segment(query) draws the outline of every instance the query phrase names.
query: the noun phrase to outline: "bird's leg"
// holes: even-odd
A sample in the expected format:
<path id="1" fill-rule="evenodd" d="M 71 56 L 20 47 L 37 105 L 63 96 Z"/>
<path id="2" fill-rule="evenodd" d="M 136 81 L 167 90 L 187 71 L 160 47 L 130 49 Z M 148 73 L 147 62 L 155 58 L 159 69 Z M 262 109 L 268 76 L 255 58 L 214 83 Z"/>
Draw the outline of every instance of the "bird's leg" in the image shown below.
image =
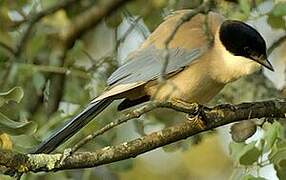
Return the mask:
<path id="1" fill-rule="evenodd" d="M 185 110 L 180 112 L 188 111 L 186 113 L 194 115 L 198 113 L 198 109 L 199 110 L 201 106 L 199 104 L 195 103 L 188 102 L 181 99 L 176 98 L 172 98 L 170 101 L 172 105 L 176 106 L 178 109 L 182 109 Z"/>
<path id="2" fill-rule="evenodd" d="M 172 98 L 171 103 L 179 107 L 181 107 L 185 109 L 190 109 L 191 106 L 194 110 L 195 111 L 186 115 L 187 120 L 194 122 L 195 125 L 201 129 L 204 129 L 206 126 L 206 122 L 203 121 L 204 119 L 202 115 L 203 115 L 203 112 L 201 106 L 195 103 L 190 103 L 185 101 L 181 99 L 176 98 Z M 195 104 L 195 108 L 194 106 Z"/>

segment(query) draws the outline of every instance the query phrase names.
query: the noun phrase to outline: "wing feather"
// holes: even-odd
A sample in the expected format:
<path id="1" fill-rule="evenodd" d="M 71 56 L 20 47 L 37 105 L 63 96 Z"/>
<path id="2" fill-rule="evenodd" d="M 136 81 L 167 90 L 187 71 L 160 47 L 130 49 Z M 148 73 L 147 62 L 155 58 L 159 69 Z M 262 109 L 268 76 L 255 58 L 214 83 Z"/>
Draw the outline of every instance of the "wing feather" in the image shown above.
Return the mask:
<path id="1" fill-rule="evenodd" d="M 96 100 L 116 95 L 143 85 L 149 81 L 153 80 L 159 77 L 164 60 L 163 57 L 164 50 L 163 50 L 166 39 L 173 29 L 174 24 L 186 13 L 190 11 L 181 11 L 168 17 L 148 38 L 137 51 L 133 53 L 128 57 L 127 62 L 116 70 L 109 78 L 107 82 L 109 86 L 103 94 L 95 99 Z M 169 59 L 166 71 L 166 74 L 174 73 L 191 64 L 202 55 L 208 47 L 205 46 L 208 40 L 202 25 L 205 21 L 205 15 L 199 14 L 192 18 L 189 22 L 184 23 L 178 30 L 169 45 Z M 208 16 L 208 20 L 211 32 L 214 35 L 223 20 L 222 16 L 216 13 L 211 12 Z"/>
<path id="2" fill-rule="evenodd" d="M 163 67 L 164 61 L 163 57 L 164 49 L 157 49 L 153 46 L 150 46 L 129 59 L 126 63 L 117 69 L 109 78 L 107 82 L 109 86 L 115 86 L 121 84 L 125 84 L 132 83 L 140 81 L 146 82 L 158 78 Z M 194 60 L 198 58 L 202 53 L 202 48 L 197 48 L 189 51 L 182 49 L 177 48 L 169 49 L 169 57 L 167 66 L 166 70 L 166 74 L 170 74 L 179 70 L 190 64 Z"/>

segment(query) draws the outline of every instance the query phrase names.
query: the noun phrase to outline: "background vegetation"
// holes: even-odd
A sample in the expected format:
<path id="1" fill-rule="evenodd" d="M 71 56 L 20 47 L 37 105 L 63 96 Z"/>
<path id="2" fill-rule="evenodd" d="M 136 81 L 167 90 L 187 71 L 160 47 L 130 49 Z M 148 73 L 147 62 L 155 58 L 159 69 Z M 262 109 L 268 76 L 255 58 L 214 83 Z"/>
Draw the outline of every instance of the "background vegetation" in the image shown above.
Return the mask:
<path id="1" fill-rule="evenodd" d="M 91 11 L 100 11 L 112 0 L 64 0 L 60 1 L 52 0 L 0 0 L 0 93 L 0 138 L 2 148 L 20 152 L 28 152 L 52 132 L 79 111 L 93 98 L 102 92 L 106 85 L 105 81 L 115 68 L 122 63 L 129 52 L 137 48 L 140 44 L 163 20 L 165 16 L 176 10 L 195 8 L 201 4 L 202 0 L 140 0 L 128 2 L 98 24 L 88 27 L 83 33 L 72 37 L 72 31 L 80 22 L 88 23 L 90 19 L 85 19 L 84 13 Z M 90 169 L 64 171 L 55 173 L 37 174 L 26 174 L 23 179 L 138 179 L 231 179 L 286 179 L 286 145 L 284 124 L 268 119 L 266 123 L 262 120 L 255 122 L 260 125 L 249 133 L 255 133 L 253 137 L 241 143 L 232 142 L 229 127 L 225 127 L 172 144 L 147 153 L 136 158 Z M 285 82 L 285 28 L 286 2 L 282 1 L 244 0 L 217 0 L 214 9 L 229 18 L 247 21 L 259 30 L 266 39 L 269 50 L 269 57 L 274 65 L 276 73 L 261 72 L 237 81 L 226 87 L 220 95 L 209 104 L 228 103 L 235 103 L 281 97 L 285 94 L 284 86 Z M 167 111 L 157 111 L 157 113 L 148 113 L 143 117 L 118 127 L 99 137 L 85 146 L 81 150 L 86 151 L 119 143 L 174 124 L 181 120 L 182 114 Z M 120 115 L 116 110 L 116 102 L 73 138 L 58 149 L 60 151 L 67 147 L 71 147 L 82 138 L 110 122 Z M 44 11 L 62 5 L 58 11 Z M 42 16 L 39 12 L 46 12 Z"/>

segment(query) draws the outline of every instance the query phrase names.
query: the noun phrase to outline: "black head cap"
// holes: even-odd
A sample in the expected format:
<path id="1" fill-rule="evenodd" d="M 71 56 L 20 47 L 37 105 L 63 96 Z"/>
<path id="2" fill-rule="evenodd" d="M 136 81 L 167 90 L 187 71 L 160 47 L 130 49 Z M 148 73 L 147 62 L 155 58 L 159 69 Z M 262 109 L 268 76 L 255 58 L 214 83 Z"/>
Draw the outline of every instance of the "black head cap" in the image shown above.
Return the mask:
<path id="1" fill-rule="evenodd" d="M 236 56 L 242 56 L 253 60 L 269 69 L 273 71 L 273 67 L 272 66 L 267 59 L 266 48 L 266 44 L 263 38 L 255 29 L 248 25 L 240 21 L 231 20 L 227 20 L 225 21 L 224 21 L 220 28 L 219 34 L 220 38 L 221 41 L 226 49 L 231 53 Z"/>

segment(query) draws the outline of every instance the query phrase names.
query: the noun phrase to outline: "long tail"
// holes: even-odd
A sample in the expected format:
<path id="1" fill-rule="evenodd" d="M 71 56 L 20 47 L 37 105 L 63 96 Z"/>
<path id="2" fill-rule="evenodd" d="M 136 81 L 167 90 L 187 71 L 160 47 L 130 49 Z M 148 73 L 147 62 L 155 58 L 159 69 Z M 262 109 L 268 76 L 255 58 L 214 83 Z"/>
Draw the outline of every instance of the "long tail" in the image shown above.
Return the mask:
<path id="1" fill-rule="evenodd" d="M 45 140 L 34 150 L 30 153 L 36 154 L 41 153 L 49 153 L 56 149 L 60 144 L 67 140 L 80 130 L 83 127 L 87 124 L 96 116 L 108 106 L 113 100 L 114 99 L 109 98 L 105 98 L 107 99 L 100 100 L 88 105 L 84 110 L 72 119 L 66 123 L 66 125 L 58 130 Z"/>

